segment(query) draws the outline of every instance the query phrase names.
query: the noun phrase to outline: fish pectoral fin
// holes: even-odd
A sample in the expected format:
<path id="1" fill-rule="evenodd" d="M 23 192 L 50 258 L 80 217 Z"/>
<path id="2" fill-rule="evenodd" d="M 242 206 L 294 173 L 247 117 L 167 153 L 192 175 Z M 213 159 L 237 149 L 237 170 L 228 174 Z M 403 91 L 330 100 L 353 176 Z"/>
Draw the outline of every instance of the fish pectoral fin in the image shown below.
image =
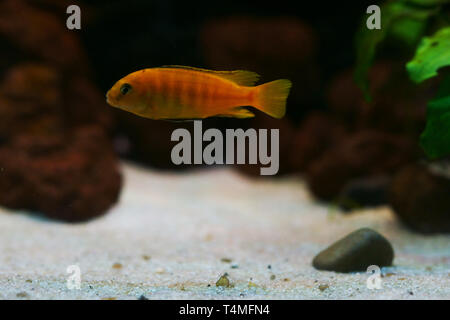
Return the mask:
<path id="1" fill-rule="evenodd" d="M 231 81 L 239 85 L 246 86 L 252 86 L 258 81 L 260 77 L 257 73 L 249 71 L 244 70 L 226 71 L 217 71 L 206 69 L 186 66 L 176 65 L 166 65 L 161 68 L 174 68 L 192 70 L 201 72 L 210 73 L 220 77 Z"/>

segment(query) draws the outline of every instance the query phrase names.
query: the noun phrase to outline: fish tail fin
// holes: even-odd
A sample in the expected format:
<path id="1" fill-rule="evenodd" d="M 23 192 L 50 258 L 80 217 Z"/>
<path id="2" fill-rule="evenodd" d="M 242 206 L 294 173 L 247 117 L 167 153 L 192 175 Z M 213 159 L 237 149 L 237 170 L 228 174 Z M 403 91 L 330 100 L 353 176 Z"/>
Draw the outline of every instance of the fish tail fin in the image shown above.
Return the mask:
<path id="1" fill-rule="evenodd" d="M 278 119 L 282 118 L 285 114 L 286 108 L 286 102 L 290 89 L 292 85 L 291 81 L 286 79 L 280 79 L 257 86 L 254 90 L 257 90 L 256 99 L 254 107 L 267 114 L 273 117 Z"/>

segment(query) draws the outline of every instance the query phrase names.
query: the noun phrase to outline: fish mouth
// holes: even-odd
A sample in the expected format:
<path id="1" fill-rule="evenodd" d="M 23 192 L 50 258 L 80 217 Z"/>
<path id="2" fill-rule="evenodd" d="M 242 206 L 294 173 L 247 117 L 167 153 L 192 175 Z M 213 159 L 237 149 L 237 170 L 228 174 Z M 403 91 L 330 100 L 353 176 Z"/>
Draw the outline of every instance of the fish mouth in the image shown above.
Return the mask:
<path id="1" fill-rule="evenodd" d="M 126 110 L 126 106 L 121 105 L 118 100 L 119 99 L 114 98 L 111 92 L 111 90 L 109 90 L 106 94 L 106 103 L 115 108 L 122 109 Z"/>
<path id="2" fill-rule="evenodd" d="M 109 105 L 114 106 L 115 106 L 114 101 L 113 103 L 113 99 L 111 99 L 110 91 L 109 90 L 106 94 L 106 101 Z"/>
<path id="3" fill-rule="evenodd" d="M 111 106 L 112 107 L 120 109 L 125 109 L 125 107 L 123 106 L 121 106 L 115 102 L 112 98 L 107 95 L 106 98 L 106 100 L 107 104 Z"/>

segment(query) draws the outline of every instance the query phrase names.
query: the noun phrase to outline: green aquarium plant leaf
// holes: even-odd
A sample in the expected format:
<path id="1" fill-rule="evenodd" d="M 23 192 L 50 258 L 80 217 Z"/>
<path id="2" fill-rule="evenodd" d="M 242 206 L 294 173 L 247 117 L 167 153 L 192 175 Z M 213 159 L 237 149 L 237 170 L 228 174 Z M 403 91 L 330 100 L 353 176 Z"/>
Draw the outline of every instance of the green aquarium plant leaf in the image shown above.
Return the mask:
<path id="1" fill-rule="evenodd" d="M 420 141 L 421 146 L 429 158 L 434 159 L 444 157 L 450 155 L 450 74 L 448 74 L 442 83 L 438 94 L 436 98 L 428 103 L 427 116 L 427 123 L 424 132 L 421 134 Z"/>
<path id="2" fill-rule="evenodd" d="M 396 21 L 408 19 L 418 21 L 426 21 L 429 17 L 438 12 L 438 8 L 434 7 L 421 7 L 411 6 L 403 0 L 391 1 L 384 4 L 381 8 L 381 29 L 376 29 L 372 30 L 367 28 L 366 21 L 366 16 L 356 36 L 356 67 L 354 77 L 357 84 L 363 92 L 366 100 L 370 101 L 370 96 L 368 78 L 368 72 L 373 63 L 377 47 L 384 40 Z"/>
<path id="3" fill-rule="evenodd" d="M 437 71 L 441 68 L 450 65 L 450 27 L 446 27 L 436 32 L 433 36 L 424 38 L 418 48 L 413 59 L 407 63 L 407 69 L 412 80 L 417 83 L 421 82 L 437 75 Z"/>
<path id="4" fill-rule="evenodd" d="M 419 20 L 405 17 L 405 18 L 400 19 L 393 24 L 392 25 L 388 33 L 388 37 L 400 42 L 400 45 L 405 45 L 409 48 L 415 48 L 423 35 L 426 28 L 426 20 Z"/>

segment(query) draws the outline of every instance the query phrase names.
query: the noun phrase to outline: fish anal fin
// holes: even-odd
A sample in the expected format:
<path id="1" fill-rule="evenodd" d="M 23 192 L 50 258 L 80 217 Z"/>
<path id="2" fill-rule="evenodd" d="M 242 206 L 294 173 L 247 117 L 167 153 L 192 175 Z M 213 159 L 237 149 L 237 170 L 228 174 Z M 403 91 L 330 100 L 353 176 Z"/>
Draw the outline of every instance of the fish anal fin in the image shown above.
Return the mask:
<path id="1" fill-rule="evenodd" d="M 230 111 L 229 113 L 225 114 L 219 114 L 215 116 L 218 117 L 227 117 L 243 119 L 244 118 L 251 118 L 255 116 L 255 114 L 254 113 L 247 109 L 242 107 L 238 107 Z"/>
<path id="2" fill-rule="evenodd" d="M 244 70 L 226 71 L 218 71 L 199 68 L 187 66 L 175 65 L 166 65 L 161 68 L 174 68 L 190 70 L 208 73 L 210 73 L 220 77 L 231 81 L 239 85 L 246 86 L 252 86 L 258 81 L 260 77 L 257 73 L 249 71 Z"/>

